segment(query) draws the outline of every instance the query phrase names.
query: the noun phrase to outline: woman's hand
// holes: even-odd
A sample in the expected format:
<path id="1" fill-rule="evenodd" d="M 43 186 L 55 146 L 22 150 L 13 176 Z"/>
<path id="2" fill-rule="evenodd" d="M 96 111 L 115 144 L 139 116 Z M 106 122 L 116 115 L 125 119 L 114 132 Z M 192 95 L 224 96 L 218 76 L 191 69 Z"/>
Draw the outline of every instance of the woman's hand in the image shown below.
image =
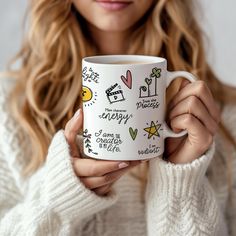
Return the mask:
<path id="1" fill-rule="evenodd" d="M 213 138 L 216 133 L 220 119 L 220 112 L 207 85 L 202 81 L 197 81 L 193 83 L 189 83 L 186 79 L 182 83 L 180 90 L 172 99 L 168 107 L 167 118 L 167 122 L 174 131 L 177 132 L 181 130 L 187 130 L 189 135 L 179 138 L 168 138 L 166 141 L 164 156 L 172 163 L 188 163 L 198 158 L 208 150 L 213 141 Z"/>
<path id="2" fill-rule="evenodd" d="M 81 158 L 79 150 L 76 143 L 77 135 L 83 124 L 82 111 L 78 110 L 72 118 L 72 119 L 67 122 L 64 133 L 68 143 L 71 149 L 71 155 L 73 159 L 73 166 L 75 173 L 80 179 L 81 182 L 88 188 L 92 190 L 99 195 L 106 195 L 110 191 L 112 184 L 116 181 L 130 169 L 135 166 L 142 162 L 138 161 L 110 161 L 90 159 Z"/>

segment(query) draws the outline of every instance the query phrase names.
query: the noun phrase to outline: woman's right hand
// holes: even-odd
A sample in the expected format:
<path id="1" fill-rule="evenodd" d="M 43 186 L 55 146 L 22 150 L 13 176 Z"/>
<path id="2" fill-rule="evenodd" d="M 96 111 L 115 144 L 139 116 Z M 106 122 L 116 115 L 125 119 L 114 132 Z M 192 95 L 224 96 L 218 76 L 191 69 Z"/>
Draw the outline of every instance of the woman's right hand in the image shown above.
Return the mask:
<path id="1" fill-rule="evenodd" d="M 82 111 L 80 108 L 71 119 L 66 124 L 64 133 L 67 141 L 70 147 L 71 155 L 73 159 L 73 166 L 75 173 L 80 179 L 81 182 L 88 188 L 92 190 L 99 195 L 106 195 L 110 191 L 112 184 L 116 181 L 129 170 L 135 166 L 141 163 L 141 161 L 117 161 L 97 160 L 93 159 L 81 158 L 80 154 L 79 149 L 76 142 L 78 133 L 82 128 L 83 122 L 83 118 Z"/>

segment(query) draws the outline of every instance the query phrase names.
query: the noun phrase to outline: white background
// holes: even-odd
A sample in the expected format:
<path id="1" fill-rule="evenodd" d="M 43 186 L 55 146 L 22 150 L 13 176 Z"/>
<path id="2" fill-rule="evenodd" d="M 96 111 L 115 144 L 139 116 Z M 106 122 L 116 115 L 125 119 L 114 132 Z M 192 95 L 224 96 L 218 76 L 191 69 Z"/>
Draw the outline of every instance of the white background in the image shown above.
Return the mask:
<path id="1" fill-rule="evenodd" d="M 225 1 L 219 0 L 200 0 L 202 7 L 202 11 L 200 14 L 201 23 L 204 30 L 209 38 L 209 41 L 206 47 L 209 61 L 220 78 L 225 82 L 232 85 L 236 85 L 236 13 L 235 15 L 236 4 L 236 0 L 229 0 Z M 17 50 L 19 49 L 22 37 L 22 21 L 27 0 L 0 0 L 0 70 L 3 70 L 6 63 Z"/>

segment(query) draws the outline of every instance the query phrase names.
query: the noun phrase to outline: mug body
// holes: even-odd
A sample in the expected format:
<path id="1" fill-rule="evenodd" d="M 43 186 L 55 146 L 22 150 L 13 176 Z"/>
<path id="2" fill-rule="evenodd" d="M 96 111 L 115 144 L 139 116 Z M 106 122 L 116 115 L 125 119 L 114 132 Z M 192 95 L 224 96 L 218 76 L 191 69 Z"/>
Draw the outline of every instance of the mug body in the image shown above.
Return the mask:
<path id="1" fill-rule="evenodd" d="M 83 101 L 84 123 L 83 131 L 84 139 L 84 152 L 87 156 L 98 159 L 111 160 L 138 160 L 154 158 L 161 155 L 164 150 L 164 139 L 163 135 L 165 112 L 165 104 L 167 63 L 164 58 L 148 56 L 126 55 L 98 56 L 84 58 L 82 62 L 82 95 Z"/>

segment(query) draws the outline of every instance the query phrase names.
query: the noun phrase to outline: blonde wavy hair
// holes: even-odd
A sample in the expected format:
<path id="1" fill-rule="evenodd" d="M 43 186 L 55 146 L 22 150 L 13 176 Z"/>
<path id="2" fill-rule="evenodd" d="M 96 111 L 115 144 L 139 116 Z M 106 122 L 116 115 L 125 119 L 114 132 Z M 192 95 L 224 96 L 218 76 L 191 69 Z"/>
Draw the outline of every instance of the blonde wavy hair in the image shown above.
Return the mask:
<path id="1" fill-rule="evenodd" d="M 96 54 L 98 50 L 94 45 L 91 38 L 84 25 L 84 20 L 75 9 L 70 0 L 32 0 L 29 10 L 30 21 L 29 30 L 22 47 L 15 60 L 20 59 L 22 64 L 20 69 L 12 75 L 18 79 L 11 97 L 11 106 L 14 115 L 28 136 L 31 143 L 33 154 L 23 172 L 27 175 L 33 173 L 45 160 L 49 144 L 54 134 L 60 129 L 64 128 L 66 123 L 81 105 L 81 61 L 83 57 Z M 148 14 L 143 18 L 130 38 L 130 47 L 126 54 L 138 54 L 160 56 L 167 58 L 169 70 L 186 70 L 196 75 L 208 84 L 215 98 L 222 106 L 226 103 L 236 103 L 236 95 L 235 90 L 222 84 L 214 74 L 206 61 L 203 43 L 203 34 L 194 16 L 194 6 L 192 0 L 158 0 Z M 236 142 L 222 123 L 219 128 L 226 140 L 236 148 Z M 175 83 L 169 92 L 169 97 L 177 91 L 180 83 Z"/>

